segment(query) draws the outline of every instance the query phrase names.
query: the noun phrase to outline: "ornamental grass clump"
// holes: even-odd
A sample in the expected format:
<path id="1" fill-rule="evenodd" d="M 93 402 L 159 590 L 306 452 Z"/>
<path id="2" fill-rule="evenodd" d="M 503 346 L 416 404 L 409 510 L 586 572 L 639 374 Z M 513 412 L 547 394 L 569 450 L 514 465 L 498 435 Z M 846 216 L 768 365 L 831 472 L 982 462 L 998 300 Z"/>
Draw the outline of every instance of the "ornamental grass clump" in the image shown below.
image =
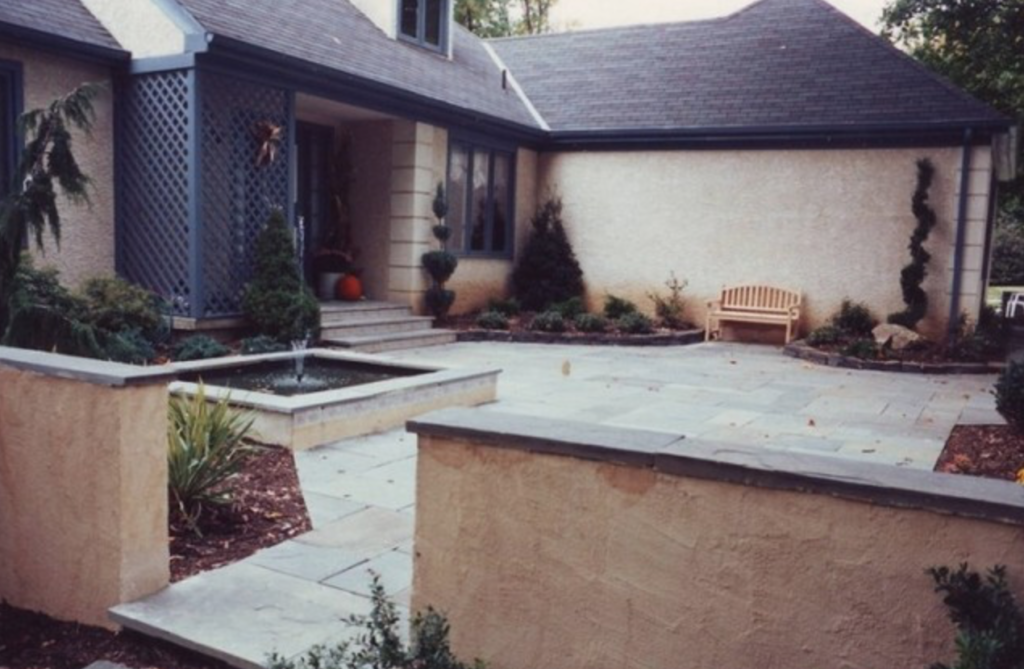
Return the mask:
<path id="1" fill-rule="evenodd" d="M 198 522 L 203 510 L 211 506 L 221 506 L 231 502 L 233 490 L 230 482 L 240 471 L 247 453 L 244 442 L 252 430 L 254 416 L 231 409 L 228 397 L 213 403 L 207 401 L 204 384 L 200 383 L 194 397 L 174 396 L 170 401 L 168 413 L 168 483 L 172 509 L 191 530 L 199 534 Z"/>
<path id="2" fill-rule="evenodd" d="M 320 315 L 319 303 L 304 283 L 300 272 L 291 231 L 283 213 L 280 209 L 275 209 L 257 238 L 256 244 L 253 279 L 246 288 L 242 305 L 244 313 L 260 335 L 268 336 L 283 343 L 317 337 L 319 331 Z"/>
<path id="3" fill-rule="evenodd" d="M 458 258 L 447 250 L 447 243 L 451 235 L 451 229 L 446 225 L 445 221 L 448 210 L 448 205 L 443 185 L 438 183 L 433 204 L 433 213 L 439 222 L 431 228 L 435 239 L 439 242 L 440 248 L 423 254 L 421 260 L 424 268 L 432 280 L 432 285 L 426 290 L 425 301 L 428 308 L 438 321 L 444 322 L 455 301 L 456 295 L 454 291 L 448 289 L 444 286 L 450 279 L 458 267 Z"/>

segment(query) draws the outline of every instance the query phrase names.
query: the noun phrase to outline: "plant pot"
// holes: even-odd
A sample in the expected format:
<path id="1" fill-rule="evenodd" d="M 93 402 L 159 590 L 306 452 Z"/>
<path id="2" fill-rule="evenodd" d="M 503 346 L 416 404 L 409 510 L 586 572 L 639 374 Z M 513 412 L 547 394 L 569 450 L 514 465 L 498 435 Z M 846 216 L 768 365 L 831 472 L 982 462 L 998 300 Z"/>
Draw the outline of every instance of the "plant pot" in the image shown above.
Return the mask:
<path id="1" fill-rule="evenodd" d="M 345 301 L 357 301 L 361 299 L 363 295 L 363 289 L 361 281 L 358 276 L 351 274 L 347 274 L 340 277 L 336 283 L 336 289 L 335 294 L 338 299 Z"/>
<path id="2" fill-rule="evenodd" d="M 340 272 L 321 272 L 318 276 L 317 294 L 320 299 L 325 300 L 332 300 L 336 298 L 336 287 L 339 280 L 345 275 Z"/>

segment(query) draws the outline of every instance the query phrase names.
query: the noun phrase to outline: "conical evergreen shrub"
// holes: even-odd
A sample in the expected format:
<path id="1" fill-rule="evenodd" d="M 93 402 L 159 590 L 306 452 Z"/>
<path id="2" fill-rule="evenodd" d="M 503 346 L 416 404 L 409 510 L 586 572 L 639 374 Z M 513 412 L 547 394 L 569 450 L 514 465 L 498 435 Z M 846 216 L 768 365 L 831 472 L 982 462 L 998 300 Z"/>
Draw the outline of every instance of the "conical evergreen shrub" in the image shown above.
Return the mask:
<path id="1" fill-rule="evenodd" d="M 583 274 L 564 228 L 562 220 L 562 203 L 560 199 L 554 198 L 543 204 L 531 221 L 533 230 L 513 274 L 513 284 L 515 292 L 524 309 L 534 311 L 544 311 L 548 306 L 582 296 L 584 291 Z"/>
<path id="2" fill-rule="evenodd" d="M 295 252 L 291 231 L 282 211 L 274 209 L 256 242 L 253 279 L 247 287 L 243 300 L 243 311 L 260 335 L 264 335 L 284 343 L 309 337 L 316 338 L 319 330 L 320 313 L 319 304 L 309 289 L 302 280 Z"/>

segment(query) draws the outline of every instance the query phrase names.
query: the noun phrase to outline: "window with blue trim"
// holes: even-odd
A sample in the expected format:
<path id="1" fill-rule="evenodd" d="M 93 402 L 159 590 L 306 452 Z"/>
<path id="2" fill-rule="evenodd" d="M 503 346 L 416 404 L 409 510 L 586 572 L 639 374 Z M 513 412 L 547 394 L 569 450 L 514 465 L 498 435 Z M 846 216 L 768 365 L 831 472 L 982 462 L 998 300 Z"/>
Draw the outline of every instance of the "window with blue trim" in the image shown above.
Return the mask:
<path id="1" fill-rule="evenodd" d="M 440 51 L 447 51 L 448 27 L 448 0 L 399 0 L 399 33 L 402 38 L 428 48 Z"/>
<path id="2" fill-rule="evenodd" d="M 482 255 L 508 257 L 512 256 L 514 209 L 514 152 L 453 139 L 450 143 L 448 179 L 448 193 L 449 209 L 447 222 L 452 231 L 451 246 L 453 251 L 471 255 Z"/>

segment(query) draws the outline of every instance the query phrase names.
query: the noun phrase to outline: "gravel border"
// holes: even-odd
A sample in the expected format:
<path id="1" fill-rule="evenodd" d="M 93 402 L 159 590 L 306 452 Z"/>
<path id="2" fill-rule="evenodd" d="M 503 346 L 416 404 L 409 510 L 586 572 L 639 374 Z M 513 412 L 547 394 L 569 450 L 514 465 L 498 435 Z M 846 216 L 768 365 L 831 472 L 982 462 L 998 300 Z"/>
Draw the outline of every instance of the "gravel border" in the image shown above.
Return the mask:
<path id="1" fill-rule="evenodd" d="M 988 362 L 974 363 L 946 362 L 942 363 L 890 360 L 867 360 L 819 350 L 807 344 L 804 339 L 786 345 L 783 351 L 785 355 L 810 362 L 831 367 L 850 369 L 906 373 L 943 375 L 948 374 L 996 374 L 1004 369 L 1005 363 Z"/>
<path id="2" fill-rule="evenodd" d="M 457 342 L 465 342 L 530 343 L 605 346 L 630 346 L 634 347 L 655 346 L 683 346 L 704 342 L 704 332 L 701 328 L 664 334 L 640 335 L 568 333 L 552 333 L 523 331 L 519 332 L 476 330 L 457 331 Z"/>

